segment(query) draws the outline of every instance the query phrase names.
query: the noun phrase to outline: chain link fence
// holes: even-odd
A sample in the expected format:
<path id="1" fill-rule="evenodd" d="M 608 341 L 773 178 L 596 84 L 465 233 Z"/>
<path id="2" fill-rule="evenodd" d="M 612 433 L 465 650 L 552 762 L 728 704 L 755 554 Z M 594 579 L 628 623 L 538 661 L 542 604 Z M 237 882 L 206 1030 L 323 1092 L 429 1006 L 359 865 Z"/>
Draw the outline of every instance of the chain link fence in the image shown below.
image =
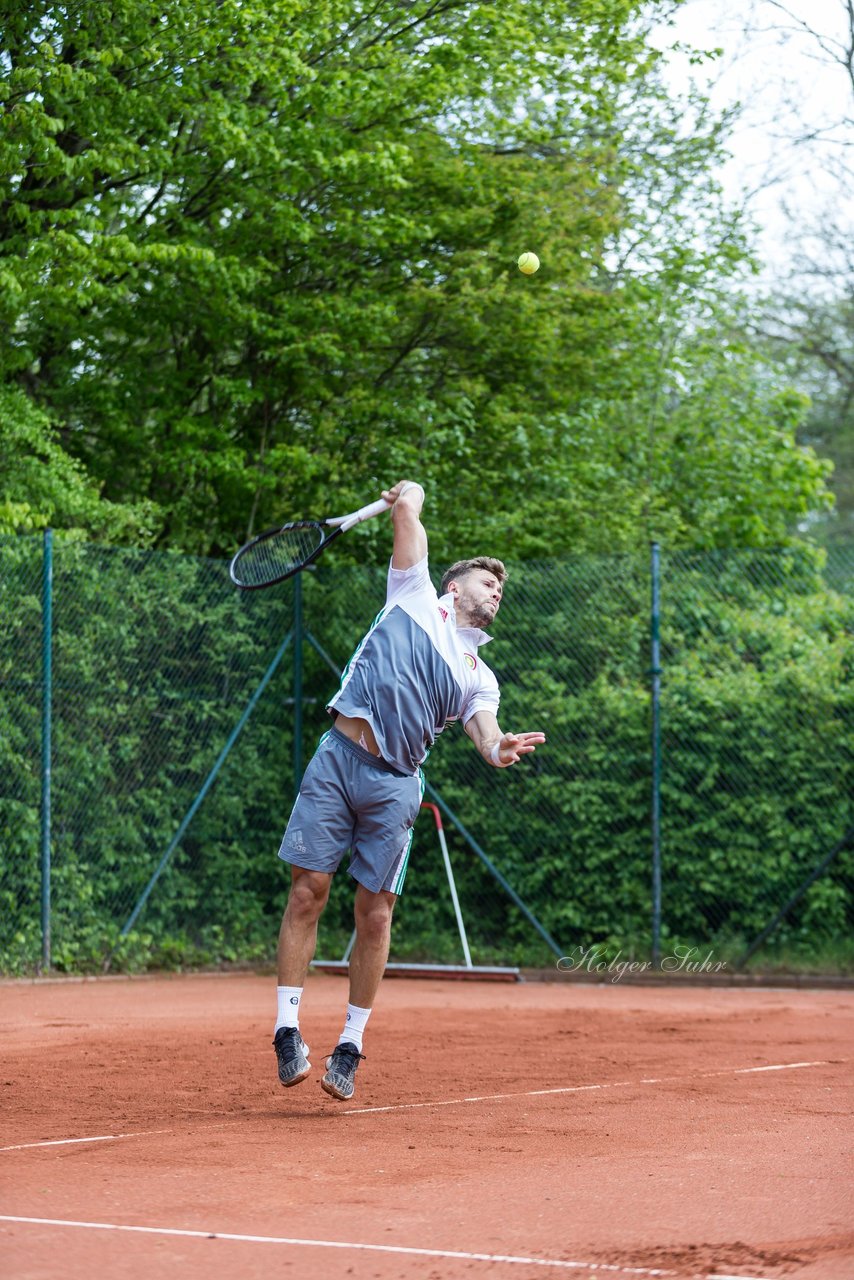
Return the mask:
<path id="1" fill-rule="evenodd" d="M 440 805 L 473 960 L 481 964 L 589 969 L 623 959 L 647 963 L 657 946 L 664 967 L 687 972 L 699 962 L 842 971 L 851 967 L 854 782 L 854 546 L 660 556 L 660 735 L 653 734 L 652 583 L 648 556 L 594 557 L 512 567 L 494 643 L 484 655 L 500 677 L 504 728 L 546 730 L 548 743 L 516 768 L 498 771 L 485 766 L 459 727 L 442 734 L 426 765 L 427 797 Z M 58 540 L 54 543 L 50 681 L 45 681 L 44 544 L 40 538 L 0 539 L 0 969 L 27 973 L 46 963 L 75 972 L 270 960 L 286 895 L 288 869 L 275 857 L 299 774 L 329 720 L 323 711 L 347 659 L 384 600 L 385 571 L 326 563 L 277 589 L 236 593 L 223 563 L 167 553 L 108 549 Z M 396 912 L 392 955 L 411 962 L 461 963 L 460 942 L 432 815 L 419 818 L 405 893 Z M 344 874 L 336 877 L 318 945 L 330 959 L 343 954 L 352 924 L 352 892 Z M 650 821 L 655 803 L 660 807 L 660 841 Z M 653 911 L 656 874 L 660 883 L 660 922 Z"/>

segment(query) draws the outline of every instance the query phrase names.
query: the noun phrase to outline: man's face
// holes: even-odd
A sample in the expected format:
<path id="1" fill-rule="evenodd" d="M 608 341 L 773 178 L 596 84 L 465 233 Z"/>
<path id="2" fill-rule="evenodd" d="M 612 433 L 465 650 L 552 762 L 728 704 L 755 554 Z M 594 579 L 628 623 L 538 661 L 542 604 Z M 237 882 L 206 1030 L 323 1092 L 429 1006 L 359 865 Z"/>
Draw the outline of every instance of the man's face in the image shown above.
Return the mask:
<path id="1" fill-rule="evenodd" d="M 459 580 L 449 584 L 449 590 L 455 595 L 455 607 L 459 622 L 465 625 L 486 628 L 493 622 L 499 608 L 502 596 L 502 587 L 497 577 L 486 570 L 473 570 Z"/>

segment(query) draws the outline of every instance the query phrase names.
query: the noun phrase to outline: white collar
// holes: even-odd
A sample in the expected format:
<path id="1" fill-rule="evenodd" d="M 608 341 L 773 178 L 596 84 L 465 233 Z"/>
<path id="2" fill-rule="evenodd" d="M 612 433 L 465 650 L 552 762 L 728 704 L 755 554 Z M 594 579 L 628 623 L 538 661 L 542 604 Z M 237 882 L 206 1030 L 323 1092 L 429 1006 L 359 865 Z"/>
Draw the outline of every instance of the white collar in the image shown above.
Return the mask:
<path id="1" fill-rule="evenodd" d="M 457 627 L 457 632 L 460 637 L 470 640 L 475 646 L 479 647 L 492 641 L 494 638 L 479 628 L 473 627 Z M 440 607 L 446 610 L 456 627 L 456 615 L 453 593 L 448 593 L 439 599 Z"/>

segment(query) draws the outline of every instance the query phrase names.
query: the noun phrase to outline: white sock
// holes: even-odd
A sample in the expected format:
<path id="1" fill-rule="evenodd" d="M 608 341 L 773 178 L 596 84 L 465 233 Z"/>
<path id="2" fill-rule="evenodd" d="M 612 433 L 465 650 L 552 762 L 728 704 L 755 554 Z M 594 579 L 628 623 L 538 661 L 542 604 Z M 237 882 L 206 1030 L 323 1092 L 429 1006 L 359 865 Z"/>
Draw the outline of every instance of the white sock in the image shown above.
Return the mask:
<path id="1" fill-rule="evenodd" d="M 363 1036 L 366 1025 L 371 1013 L 371 1008 L 362 1008 L 348 1003 L 344 1027 L 339 1038 L 339 1043 L 346 1041 L 353 1043 L 360 1053 L 362 1049 Z"/>
<path id="2" fill-rule="evenodd" d="M 278 1010 L 274 1033 L 282 1027 L 299 1027 L 299 1006 L 303 991 L 303 987 L 277 986 L 277 996 Z"/>

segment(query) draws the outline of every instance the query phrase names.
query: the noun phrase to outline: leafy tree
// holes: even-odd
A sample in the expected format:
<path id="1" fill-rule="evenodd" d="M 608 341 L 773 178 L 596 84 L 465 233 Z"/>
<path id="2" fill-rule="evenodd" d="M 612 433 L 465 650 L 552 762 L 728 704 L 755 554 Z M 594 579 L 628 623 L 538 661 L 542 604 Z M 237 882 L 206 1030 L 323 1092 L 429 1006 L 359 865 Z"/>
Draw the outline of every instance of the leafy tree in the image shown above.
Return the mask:
<path id="1" fill-rule="evenodd" d="M 484 4 L 469 0 L 369 5 L 362 0 L 170 1 L 155 11 L 143 0 L 68 8 L 43 1 L 22 5 L 6 24 L 0 157 L 7 179 L 0 209 L 0 317 L 9 336 L 0 370 L 60 424 L 62 442 L 117 503 L 152 500 L 162 513 L 161 543 L 217 553 L 286 512 L 355 502 L 401 471 L 415 469 L 431 486 L 431 518 L 448 534 L 439 556 L 488 540 L 512 556 L 636 542 L 649 536 L 651 513 L 676 537 L 720 543 L 738 532 L 755 540 L 777 537 L 788 516 L 821 503 L 822 477 L 809 457 L 793 453 L 793 477 L 779 490 L 767 480 L 777 443 L 760 427 L 751 451 L 737 454 L 759 515 L 750 530 L 740 526 L 721 477 L 734 469 L 731 434 L 708 430 L 709 475 L 685 469 L 654 485 L 645 448 L 651 416 L 681 382 L 700 404 L 712 365 L 702 357 L 695 391 L 691 332 L 745 255 L 707 175 L 721 132 L 697 102 L 684 131 L 685 105 L 668 100 L 636 0 Z M 545 265 L 531 281 L 515 272 L 515 257 L 536 247 Z M 663 316 L 687 335 L 678 354 L 661 336 Z M 369 531 L 347 553 L 373 556 L 376 535 Z"/>
<path id="2" fill-rule="evenodd" d="M 800 387 L 809 397 L 809 410 L 800 423 L 799 438 L 831 459 L 834 467 L 830 485 L 835 501 L 833 512 L 818 520 L 819 512 L 811 512 L 810 529 L 814 536 L 844 538 L 854 534 L 854 271 L 850 271 L 846 286 L 837 273 L 834 277 L 837 297 L 813 297 L 800 290 L 787 289 L 768 299 L 758 326 L 759 337 L 794 386 Z"/>
<path id="3" fill-rule="evenodd" d="M 66 452 L 45 413 L 37 408 L 21 390 L 12 385 L 0 386 L 0 534 L 27 533 L 53 526 L 70 536 L 146 542 L 156 519 L 152 503 L 144 501 L 132 504 L 113 503 L 102 498 L 99 487 L 86 472 L 80 461 Z"/>
<path id="4" fill-rule="evenodd" d="M 731 21 L 744 27 L 740 50 L 764 48 L 767 73 L 761 90 L 762 124 L 773 118 L 773 148 L 757 190 L 776 185 L 789 195 L 784 199 L 786 266 L 770 272 L 772 283 L 760 306 L 746 320 L 747 341 L 777 364 L 778 374 L 811 399 L 799 426 L 798 439 L 832 460 L 834 468 L 829 485 L 835 501 L 834 510 L 814 509 L 805 523 L 814 538 L 850 537 L 854 531 L 854 222 L 854 8 L 847 0 L 837 0 L 821 9 L 784 0 L 752 0 L 746 5 L 731 6 Z M 797 49 L 822 81 L 824 93 L 804 96 L 802 87 L 786 82 L 787 59 L 776 54 Z M 799 194 L 808 188 L 808 200 Z M 820 170 L 821 182 L 812 180 Z"/>

